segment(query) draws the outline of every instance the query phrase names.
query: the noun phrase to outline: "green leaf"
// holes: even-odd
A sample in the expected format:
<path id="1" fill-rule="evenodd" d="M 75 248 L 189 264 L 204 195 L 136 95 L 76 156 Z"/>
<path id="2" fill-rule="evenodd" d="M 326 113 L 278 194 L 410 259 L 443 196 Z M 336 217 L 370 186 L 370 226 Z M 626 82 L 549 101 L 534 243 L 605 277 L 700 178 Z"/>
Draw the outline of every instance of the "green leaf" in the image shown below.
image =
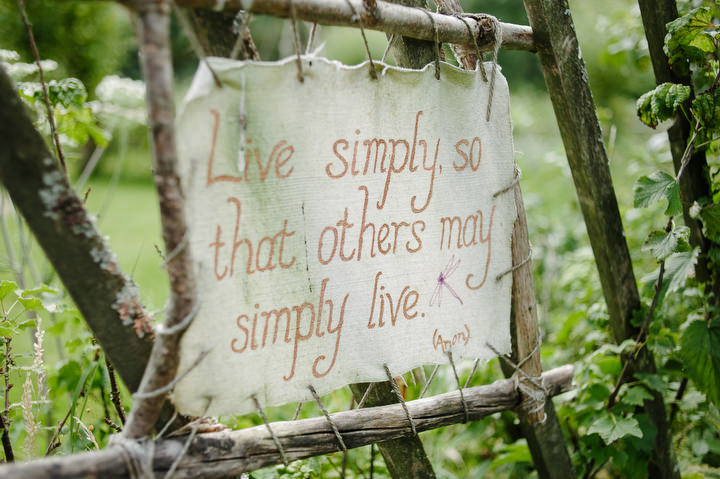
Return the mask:
<path id="1" fill-rule="evenodd" d="M 652 399 L 652 395 L 642 386 L 633 386 L 625 391 L 625 394 L 622 396 L 621 401 L 622 403 L 635 406 L 642 406 L 645 400 Z"/>
<path id="2" fill-rule="evenodd" d="M 619 417 L 610 413 L 606 413 L 593 423 L 588 430 L 588 434 L 598 433 L 604 442 L 609 445 L 619 439 L 629 435 L 641 438 L 642 434 L 638 421 L 632 417 Z"/>
<path id="3" fill-rule="evenodd" d="M 649 236 L 642 248 L 645 251 L 651 251 L 658 261 L 664 260 L 673 253 L 690 250 L 688 241 L 689 235 L 689 227 L 682 226 L 675 228 L 669 232 L 661 231 L 653 231 Z"/>
<path id="4" fill-rule="evenodd" d="M 42 285 L 35 288 L 23 290 L 22 295 L 25 296 L 38 295 L 44 293 L 49 293 L 57 296 L 60 292 L 56 289 L 46 285 Z"/>
<path id="5" fill-rule="evenodd" d="M 635 373 L 634 377 L 639 380 L 649 388 L 660 393 L 664 393 L 666 389 L 666 385 L 662 378 L 658 374 L 642 373 Z"/>
<path id="6" fill-rule="evenodd" d="M 18 303 L 22 304 L 26 311 L 38 311 L 43 309 L 43 305 L 40 299 L 32 297 L 31 298 L 22 297 L 18 298 Z"/>
<path id="7" fill-rule="evenodd" d="M 698 136 L 695 144 L 702 144 L 717 137 L 720 132 L 720 90 L 716 89 L 715 90 L 706 92 L 700 95 L 693 101 L 692 108 L 693 113 L 699 122 Z"/>
<path id="8" fill-rule="evenodd" d="M 663 83 L 640 97 L 636 103 L 637 114 L 641 121 L 654 129 L 658 123 L 672 118 L 676 111 L 684 102 L 690 98 L 691 92 L 691 88 L 685 85 L 669 83 Z"/>
<path id="9" fill-rule="evenodd" d="M 17 334 L 18 330 L 17 329 L 14 325 L 9 322 L 3 322 L 5 323 L 0 323 L 0 337 L 12 337 Z"/>
<path id="10" fill-rule="evenodd" d="M 720 406 L 720 323 L 696 320 L 689 325 L 682 335 L 680 343 L 680 354 L 683 359 L 689 375 L 701 391 L 705 393 L 714 404 Z"/>
<path id="11" fill-rule="evenodd" d="M 648 176 L 644 176 L 638 179 L 633 188 L 635 207 L 646 207 L 655 202 L 667 199 L 668 203 L 665 214 L 671 216 L 678 214 L 682 211 L 682 205 L 680 200 L 679 185 L 674 177 L 662 171 L 657 171 Z"/>
<path id="12" fill-rule="evenodd" d="M 703 207 L 700 211 L 700 219 L 702 220 L 703 228 L 703 233 L 710 239 L 716 242 L 720 239 L 720 204 L 713 204 Z"/>
<path id="13" fill-rule="evenodd" d="M 688 61 L 704 63 L 708 62 L 708 54 L 714 52 L 716 48 L 715 41 L 712 32 L 718 28 L 713 23 L 713 12 L 709 7 L 704 7 L 693 10 L 669 23 L 667 27 L 668 32 L 666 36 L 664 49 L 670 63 L 681 75 L 688 72 Z"/>
<path id="14" fill-rule="evenodd" d="M 674 253 L 667 258 L 665 262 L 665 273 L 663 283 L 667 283 L 669 292 L 676 291 L 682 287 L 687 279 L 694 270 L 694 266 L 697 262 L 699 251 L 699 247 L 689 251 Z"/>
<path id="15" fill-rule="evenodd" d="M 2 280 L 0 283 L 0 300 L 4 299 L 7 295 L 15 291 L 18 287 L 16 283 L 12 281 L 6 280 Z"/>

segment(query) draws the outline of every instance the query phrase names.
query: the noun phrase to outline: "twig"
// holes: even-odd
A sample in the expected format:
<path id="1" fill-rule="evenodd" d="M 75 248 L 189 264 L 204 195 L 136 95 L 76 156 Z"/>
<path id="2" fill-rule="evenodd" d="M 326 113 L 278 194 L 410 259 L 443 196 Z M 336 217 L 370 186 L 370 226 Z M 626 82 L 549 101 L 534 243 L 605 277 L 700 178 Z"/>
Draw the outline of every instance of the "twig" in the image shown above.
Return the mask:
<path id="1" fill-rule="evenodd" d="M 682 176 L 692 157 L 692 153 L 694 152 L 694 146 L 697 139 L 700 125 L 700 120 L 697 118 L 695 126 L 693 129 L 693 135 L 690 140 L 684 152 L 681 162 L 681 166 L 677 174 L 677 178 L 678 184 Z"/>
<path id="2" fill-rule="evenodd" d="M 126 416 L 125 411 L 121 403 L 120 393 L 119 390 L 115 374 L 114 369 L 108 357 L 106 355 L 105 359 L 109 378 L 111 387 L 110 398 L 117 412 L 120 419 L 122 425 L 124 426 L 126 422 Z"/>
<path id="3" fill-rule="evenodd" d="M 104 416 L 103 421 L 114 430 L 117 432 L 118 432 L 122 431 L 122 427 L 116 424 L 111 420 L 107 417 L 105 417 Z"/>
<path id="4" fill-rule="evenodd" d="M 181 462 L 187 452 L 189 447 L 196 435 L 201 422 L 202 417 L 206 415 L 211 403 L 211 400 L 208 400 L 203 413 L 193 426 L 191 431 L 180 453 L 174 461 L 164 477 L 164 479 L 171 479 Z"/>
<path id="5" fill-rule="evenodd" d="M 595 458 L 591 458 L 586 467 L 582 479 L 589 479 L 592 471 L 595 464 Z"/>
<path id="6" fill-rule="evenodd" d="M 5 424 L 9 425 L 9 418 L 10 400 L 9 396 L 10 390 L 13 386 L 9 381 L 9 373 L 10 367 L 14 365 L 11 354 L 12 349 L 11 342 L 11 338 L 5 336 L 4 340 L 5 344 L 5 363 L 3 371 L 4 383 L 4 408 L 2 413 Z"/>
<path id="7" fill-rule="evenodd" d="M 639 351 L 644 345 L 648 332 L 649 324 L 659 301 L 665 269 L 665 260 L 661 260 L 658 277 L 654 286 L 655 292 L 651 304 L 644 321 L 636 338 L 635 345 L 632 353 L 626 360 L 621 373 L 613 390 L 609 395 L 606 409 L 610 410 L 614 405 L 620 389 L 626 380 L 626 376 L 629 366 L 633 361 Z M 668 233 L 672 226 L 673 217 L 671 215 L 665 229 Z"/>
<path id="8" fill-rule="evenodd" d="M 72 401 L 70 407 L 65 416 L 59 424 L 56 429 L 48 444 L 48 447 L 46 451 L 45 456 L 47 456 L 55 449 L 60 446 L 60 442 L 56 442 L 58 436 L 60 432 L 70 417 L 73 411 L 73 406 Z M 90 374 L 85 379 L 85 380 L 77 397 L 81 397 L 85 395 L 85 390 Z"/>
<path id="9" fill-rule="evenodd" d="M 32 27 L 27 16 L 25 6 L 23 0 L 17 0 L 18 7 L 22 18 L 38 69 L 44 97 L 44 101 L 47 111 L 48 119 L 51 129 L 52 135 L 60 164 L 67 175 L 67 169 L 59 138 L 54 116 L 53 109 L 51 104 L 38 49 L 32 31 Z"/>
<path id="10" fill-rule="evenodd" d="M 180 8 L 173 2 L 171 2 L 178 20 L 195 54 L 200 62 L 204 62 L 206 66 L 209 70 L 217 87 L 222 89 L 222 83 L 213 68 L 206 60 L 206 54 L 196 32 L 195 31 L 189 18 L 184 10 Z"/>
<path id="11" fill-rule="evenodd" d="M 607 458 L 601 462 L 596 468 L 592 470 L 588 477 L 589 479 L 593 479 L 600 471 L 610 459 Z"/>
<path id="12" fill-rule="evenodd" d="M 435 29 L 422 9 L 376 0 L 377 7 L 373 10 L 372 15 L 363 15 L 363 27 L 367 29 L 428 41 L 436 41 Z M 295 12 L 296 19 L 325 25 L 359 27 L 351 9 L 336 0 L 305 0 L 293 2 L 292 8 Z M 457 43 L 471 46 L 474 50 L 476 42 L 482 51 L 492 51 L 495 41 L 486 34 L 477 39 L 481 27 L 474 21 L 469 32 L 466 22 L 453 16 L 430 12 L 437 27 L 438 41 L 442 43 Z M 254 14 L 266 14 L 286 18 L 290 16 L 291 3 L 286 0 L 256 0 L 250 3 L 239 0 L 227 0 L 221 3 L 214 0 L 175 0 L 179 6 L 197 8 L 202 7 L 211 9 L 222 5 L 222 10 L 235 12 L 244 9 Z M 537 51 L 530 26 L 501 23 L 503 36 L 502 45 L 503 49 Z M 351 0 L 356 10 L 363 8 L 362 1 Z"/>
<path id="13" fill-rule="evenodd" d="M 0 429 L 2 429 L 2 444 L 5 456 L 6 462 L 14 462 L 14 455 L 11 442 L 9 436 L 9 431 L 6 425 L 2 414 L 0 414 Z"/>
<path id="14" fill-rule="evenodd" d="M 235 24 L 237 32 L 237 36 L 236 41 L 231 52 L 230 58 L 235 59 L 245 59 L 259 61 L 261 58 L 253 39 L 249 28 L 249 24 L 251 17 L 251 13 L 240 10 L 235 18 Z"/>
<path id="15" fill-rule="evenodd" d="M 188 248 L 178 248 L 187 232 L 177 167 L 177 149 L 175 140 L 174 117 L 173 78 L 170 45 L 170 23 L 169 14 L 172 3 L 168 0 L 161 0 L 153 2 L 136 2 L 135 6 L 139 19 L 138 26 L 142 55 L 143 72 L 147 87 L 147 104 L 149 128 L 152 133 L 154 177 L 160 205 L 165 252 L 179 251 L 174 257 L 166 260 L 170 286 L 170 296 L 163 329 L 169 330 L 179 323 L 193 310 L 196 303 L 196 293 L 195 276 Z M 122 434 L 124 438 L 133 439 L 144 437 L 158 420 L 167 392 L 177 380 L 176 376 L 179 362 L 179 343 L 184 330 L 171 335 L 157 335 L 149 361 Z"/>
<path id="16" fill-rule="evenodd" d="M 688 382 L 688 377 L 683 377 L 677 391 L 672 404 L 670 414 L 669 422 L 671 425 L 679 409 L 679 403 L 683 396 L 687 388 Z"/>
<path id="17" fill-rule="evenodd" d="M 370 464 L 369 479 L 374 479 L 374 469 L 375 449 L 375 445 L 373 442 L 370 446 Z"/>

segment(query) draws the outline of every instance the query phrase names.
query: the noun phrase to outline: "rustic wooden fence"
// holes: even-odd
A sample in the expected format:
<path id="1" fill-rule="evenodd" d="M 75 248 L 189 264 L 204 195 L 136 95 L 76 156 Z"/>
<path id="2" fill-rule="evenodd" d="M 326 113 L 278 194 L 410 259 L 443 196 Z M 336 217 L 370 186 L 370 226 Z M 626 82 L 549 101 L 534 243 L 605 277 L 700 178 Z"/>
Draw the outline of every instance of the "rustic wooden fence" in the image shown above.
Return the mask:
<path id="1" fill-rule="evenodd" d="M 147 315 L 116 263 L 100 265 L 89 252 L 110 253 L 75 193 L 50 153 L 17 98 L 8 77 L 0 70 L 0 123 L 6 131 L 7 142 L 0 153 L 0 177 L 129 390 L 139 391 L 124 432 L 103 451 L 44 459 L 2 468 L 5 477 L 132 477 L 150 475 L 180 477 L 226 477 L 276 463 L 377 443 L 393 477 L 435 477 L 416 432 L 478 419 L 495 412 L 516 409 L 540 477 L 575 477 L 562 432 L 550 397 L 571 388 L 572 368 L 567 366 L 541 373 L 535 293 L 530 266 L 513 270 L 512 355 L 502 369 L 510 379 L 400 404 L 392 383 L 350 386 L 356 399 L 366 407 L 306 420 L 274 423 L 238 431 L 204 432 L 203 422 L 180 418 L 175 421 L 189 436 L 146 439 L 168 421 L 173 412 L 165 399 L 176 377 L 178 342 L 197 301 L 189 256 L 179 247 L 186 229 L 178 194 L 169 35 L 170 0 L 131 0 L 121 2 L 137 14 L 153 146 L 155 182 L 159 192 L 166 251 L 180 251 L 168 265 L 171 287 L 170 304 L 162 331 L 153 339 L 136 333 L 147 326 Z M 524 0 L 531 27 L 499 23 L 488 15 L 465 15 L 455 0 L 439 0 L 440 13 L 427 12 L 417 0 L 405 0 L 403 5 L 371 0 L 177 0 L 177 7 L 196 12 L 191 23 L 202 41 L 213 35 L 216 43 L 211 52 L 253 57 L 252 38 L 242 30 L 236 39 L 214 28 L 224 24 L 229 29 L 227 12 L 247 11 L 321 23 L 380 30 L 393 36 L 392 49 L 400 66 L 419 68 L 436 59 L 436 42 L 450 43 L 464 68 L 474 69 L 479 54 L 495 49 L 497 28 L 501 27 L 501 47 L 538 52 L 600 274 L 614 338 L 620 342 L 633 336 L 632 317 L 640 302 L 608 166 L 608 161 L 567 1 Z M 652 477 L 677 477 L 662 397 L 655 393 L 643 406 L 658 430 L 651 468 Z M 514 265 L 528 265 L 530 251 L 520 184 L 513 186 L 518 212 L 512 239 L 512 256 Z M 644 347 L 639 358 L 629 359 L 635 371 L 655 372 L 652 354 Z M 525 378 L 542 382 L 542 398 L 535 390 L 519 387 Z M 50 188 L 54 194 L 52 205 L 40 194 Z"/>

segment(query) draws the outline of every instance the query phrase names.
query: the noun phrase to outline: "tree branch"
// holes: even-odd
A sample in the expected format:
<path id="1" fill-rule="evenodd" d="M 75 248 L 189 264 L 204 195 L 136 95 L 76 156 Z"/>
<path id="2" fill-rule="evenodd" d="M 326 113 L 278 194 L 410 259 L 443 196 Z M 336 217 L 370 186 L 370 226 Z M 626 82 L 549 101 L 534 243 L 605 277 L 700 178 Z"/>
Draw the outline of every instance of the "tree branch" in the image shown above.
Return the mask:
<path id="1" fill-rule="evenodd" d="M 614 341 L 619 343 L 637 334 L 632 322 L 635 311 L 639 310 L 641 303 L 610 172 L 602 134 L 569 9 L 566 1 L 544 0 L 523 0 L 533 30 L 545 79 L 558 123 L 593 251 L 610 319 L 610 328 Z M 679 474 L 670 437 L 663 396 L 652 390 L 652 399 L 645 401 L 644 408 L 657 431 L 649 473 L 649 477 L 678 478 Z M 657 371 L 653 355 L 649 348 L 642 348 L 629 369 L 629 373 L 640 372 L 653 374 Z"/>
<path id="2" fill-rule="evenodd" d="M 170 53 L 169 14 L 171 5 L 169 0 L 138 1 L 135 5 L 139 18 L 139 31 L 143 71 L 147 87 L 147 108 L 153 148 L 154 178 L 159 197 L 163 236 L 166 250 L 166 262 L 170 283 L 170 293 L 164 326 L 165 331 L 176 331 L 170 334 L 158 334 L 138 392 L 143 396 L 136 399 L 122 434 L 127 438 L 139 438 L 147 435 L 158 418 L 167 394 L 151 394 L 169 385 L 175 377 L 179 361 L 179 342 L 186 328 L 173 328 L 193 313 L 197 299 L 194 272 L 186 239 L 187 229 L 183 209 L 183 194 L 177 169 L 177 156 L 174 125 L 173 73 Z"/>
<path id="3" fill-rule="evenodd" d="M 494 38 L 470 17 L 465 24 L 463 20 L 454 16 L 432 13 L 433 23 L 423 9 L 379 1 L 376 8 L 370 11 L 364 7 L 362 0 L 351 0 L 352 9 L 347 3 L 334 0 L 293 0 L 292 4 L 297 19 L 330 25 L 354 27 L 358 28 L 358 23 L 353 14 L 352 7 L 358 12 L 364 28 L 425 41 L 435 41 L 434 23 L 437 27 L 439 41 L 443 43 L 453 43 L 474 46 L 476 39 L 482 52 L 492 50 Z M 176 0 L 179 6 L 186 7 L 212 9 L 219 6 L 225 10 L 234 12 L 245 9 L 250 12 L 289 18 L 290 3 L 286 0 L 256 0 L 249 5 L 241 0 L 227 0 L 223 2 L 214 0 Z M 501 22 L 503 34 L 502 43 L 504 49 L 535 51 L 532 31 L 529 27 Z M 117 0 L 127 4 L 130 0 Z"/>
<path id="4" fill-rule="evenodd" d="M 17 479 L 31 477 L 35 479 L 92 478 L 114 479 L 130 477 L 136 465 L 152 465 L 152 472 L 157 476 L 162 476 L 178 456 L 186 441 L 186 436 L 154 442 L 154 447 L 111 446 L 100 451 L 0 467 L 0 474 L 7 479 Z M 242 473 L 281 463 L 281 456 L 270 434 L 264 425 L 240 430 L 198 434 L 190 446 L 174 475 L 175 479 L 202 477 L 207 478 L 235 477 Z M 399 404 L 341 412 L 330 415 L 349 449 L 413 435 L 405 413 Z M 287 456 L 291 461 L 338 451 L 338 443 L 325 417 L 270 423 Z M 406 403 L 419 432 L 464 422 L 465 414 L 459 391 L 444 394 Z M 521 399 L 513 380 L 500 380 L 492 384 L 465 389 L 464 396 L 471 420 L 479 420 L 494 413 L 512 409 L 519 405 Z M 573 366 L 567 365 L 543 373 L 543 383 L 549 395 L 553 396 L 571 389 Z"/>

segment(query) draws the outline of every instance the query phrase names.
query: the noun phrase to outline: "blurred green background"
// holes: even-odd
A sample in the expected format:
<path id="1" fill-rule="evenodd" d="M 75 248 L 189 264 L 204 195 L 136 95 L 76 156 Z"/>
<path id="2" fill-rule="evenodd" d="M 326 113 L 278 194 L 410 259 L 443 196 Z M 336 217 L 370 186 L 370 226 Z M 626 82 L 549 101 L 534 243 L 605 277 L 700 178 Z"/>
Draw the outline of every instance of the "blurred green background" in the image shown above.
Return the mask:
<path id="1" fill-rule="evenodd" d="M 574 362 L 582 375 L 597 345 L 608 341 L 607 321 L 594 263 L 564 152 L 537 58 L 531 53 L 502 51 L 498 60 L 510 86 L 516 159 L 523 172 L 522 184 L 534 254 L 534 268 L 541 323 L 545 336 L 543 356 L 545 369 Z M 635 99 L 655 85 L 637 5 L 633 0 L 570 0 L 570 5 L 604 135 L 618 199 L 638 279 L 655 269 L 655 263 L 639 249 L 657 217 L 660 208 L 639 211 L 632 206 L 632 186 L 636 178 L 660 166 L 669 170 L 670 159 L 666 135 L 643 126 L 635 117 Z M 100 160 L 78 193 L 87 195 L 87 208 L 98 217 L 98 223 L 125 272 L 133 277 L 148 308 L 160 317 L 167 295 L 167 278 L 156 249 L 162 246 L 156 197 L 150 174 L 151 164 L 147 131 L 140 120 L 105 120 L 100 120 L 110 140 L 103 148 L 93 142 L 76 147 L 70 167 L 73 179 L 78 177 L 94 156 Z M 110 103 L 96 88 L 110 75 L 140 79 L 132 18 L 124 8 L 114 3 L 36 0 L 26 3 L 41 57 L 58 63 L 50 78 L 76 77 L 86 85 L 89 100 Z M 513 415 L 503 414 L 486 421 L 424 433 L 423 439 L 439 477 L 528 477 L 530 457 Z M 90 338 L 79 319 L 57 328 L 61 340 L 46 342 L 47 368 L 58 378 L 52 387 L 73 389 L 84 363 L 78 358 L 72 366 L 72 353 L 87 355 L 93 351 Z M 250 25 L 262 59 L 273 60 L 295 54 L 289 22 L 255 15 Z M 366 56 L 359 30 L 320 26 L 313 48 L 323 46 L 320 54 L 352 65 L 363 61 Z M 0 0 L 0 49 L 18 51 L 22 62 L 31 63 L 33 59 L 15 1 Z M 173 23 L 173 51 L 178 104 L 198 63 L 178 23 Z M 491 13 L 506 22 L 528 24 L 522 0 L 461 1 L 465 11 Z M 303 467 L 322 472 L 323 477 L 337 477 L 340 457 L 309 460 Z M 102 421 L 101 406 L 91 401 L 85 418 L 103 439 L 110 431 Z M 314 477 L 296 465 L 290 471 L 271 469 L 258 473 L 255 477 Z M 385 34 L 367 31 L 373 58 L 380 59 L 387 44 Z M 494 360 L 477 373 L 472 384 L 483 384 L 501 377 Z M 350 472 L 368 468 L 369 448 L 362 448 L 351 456 Z M 347 409 L 351 401 L 348 393 L 340 391 L 327 399 L 329 410 Z M 562 417 L 574 414 L 572 403 L 578 392 L 556 399 Z M 431 394 L 456 388 L 451 373 L 435 381 Z M 294 406 L 269 410 L 270 419 L 292 418 Z M 257 417 L 222 419 L 232 427 L 260 423 Z M 0 247 L 0 278 L 12 278 L 12 271 Z M 20 248 L 17 222 L 9 221 L 14 249 Z M 76 438 L 71 448 L 89 448 L 87 439 Z M 694 455 L 681 456 L 683 467 L 692 468 Z M 33 248 L 32 256 L 42 271 L 42 253 Z M 16 343 L 17 350 L 31 350 L 30 339 Z M 572 455 L 579 464 L 583 459 L 582 447 L 575 448 Z M 309 25 L 299 25 L 303 43 L 308 37 Z M 69 353 L 62 349 L 71 341 L 82 343 Z M 603 373 L 616 373 L 620 362 L 610 364 Z M 320 412 L 307 404 L 303 418 Z M 128 104 L 128 110 L 141 111 L 142 104 Z M 66 398 L 53 399 L 61 411 Z M 25 434 L 21 428 L 12 432 L 18 440 Z M 13 211 L 5 202 L 0 206 L 11 216 Z M 385 471 L 379 460 L 376 478 Z M 463 365 L 462 375 L 469 374 L 469 365 Z M 451 52 L 446 48 L 447 61 L 453 61 Z M 418 393 L 411 384 L 410 397 Z M 131 401 L 124 391 L 125 405 Z"/>

